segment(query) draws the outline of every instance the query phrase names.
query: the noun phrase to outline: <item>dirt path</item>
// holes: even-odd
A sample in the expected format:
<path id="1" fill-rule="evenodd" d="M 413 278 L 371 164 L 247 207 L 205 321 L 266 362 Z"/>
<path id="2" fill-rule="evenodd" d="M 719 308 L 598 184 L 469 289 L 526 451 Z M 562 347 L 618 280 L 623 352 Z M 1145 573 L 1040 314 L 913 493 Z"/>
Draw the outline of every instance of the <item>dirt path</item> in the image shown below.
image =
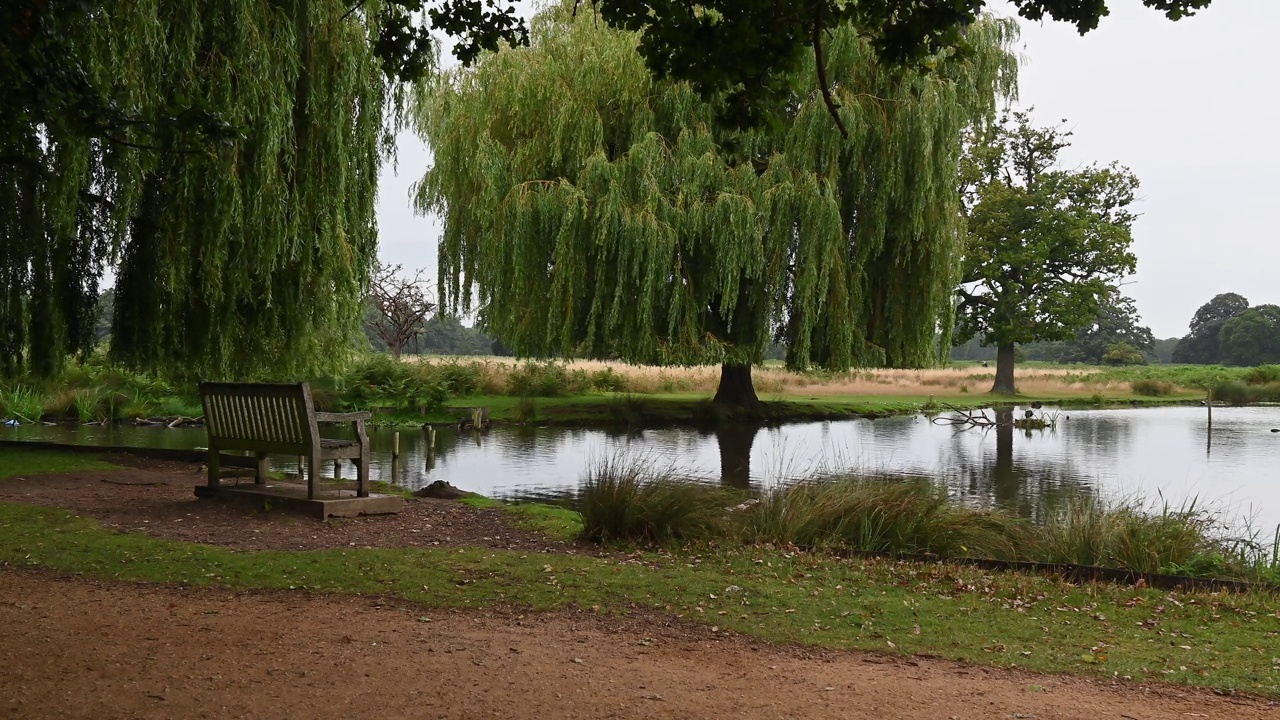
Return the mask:
<path id="1" fill-rule="evenodd" d="M 0 570 L 0 718 L 721 718 L 862 718 L 882 720 L 948 718 L 1128 719 L 1215 718 L 1246 720 L 1280 717 L 1280 705 L 1167 687 L 1150 687 L 968 667 L 945 661 L 893 659 L 862 653 L 809 652 L 713 635 L 706 628 L 671 623 L 661 618 L 602 619 L 590 613 L 428 612 L 405 605 L 384 605 L 375 599 L 156 587 L 60 578 L 41 572 Z"/>

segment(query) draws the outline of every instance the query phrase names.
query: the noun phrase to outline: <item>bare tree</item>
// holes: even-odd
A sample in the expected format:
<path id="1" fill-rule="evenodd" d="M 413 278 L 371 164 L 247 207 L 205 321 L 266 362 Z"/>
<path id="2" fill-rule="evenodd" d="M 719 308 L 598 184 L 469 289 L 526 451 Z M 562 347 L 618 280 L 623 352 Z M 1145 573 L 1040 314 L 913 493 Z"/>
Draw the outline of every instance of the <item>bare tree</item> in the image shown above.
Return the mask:
<path id="1" fill-rule="evenodd" d="M 421 269 L 415 271 L 411 278 L 404 274 L 401 265 L 385 265 L 379 262 L 375 267 L 370 283 L 369 300 L 378 312 L 372 323 L 377 335 L 386 345 L 395 358 L 399 358 L 405 346 L 414 340 L 423 330 L 428 317 L 435 305 L 428 300 L 429 287 Z"/>

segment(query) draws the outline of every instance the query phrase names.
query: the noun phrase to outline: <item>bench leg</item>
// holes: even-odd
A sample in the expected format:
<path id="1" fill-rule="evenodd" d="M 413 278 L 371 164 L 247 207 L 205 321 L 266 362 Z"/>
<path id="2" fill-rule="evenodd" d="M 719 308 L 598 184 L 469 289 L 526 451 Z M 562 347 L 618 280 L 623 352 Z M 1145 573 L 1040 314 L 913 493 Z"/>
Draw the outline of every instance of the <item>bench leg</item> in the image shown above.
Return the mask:
<path id="1" fill-rule="evenodd" d="M 368 497 L 370 490 L 370 466 L 368 454 L 365 452 L 357 459 L 357 497 Z"/>
<path id="2" fill-rule="evenodd" d="M 256 453 L 257 461 L 257 465 L 255 477 L 255 484 L 265 484 L 269 476 L 269 466 L 267 453 L 261 452 Z"/>
<path id="3" fill-rule="evenodd" d="M 320 484 L 321 460 L 318 451 L 310 456 L 308 466 L 308 499 L 316 499 L 318 496 Z"/>
<path id="4" fill-rule="evenodd" d="M 208 473 L 208 478 L 207 483 L 209 488 L 215 490 L 219 488 L 220 484 L 220 454 L 216 449 L 210 448 L 208 455 L 207 467 Z"/>

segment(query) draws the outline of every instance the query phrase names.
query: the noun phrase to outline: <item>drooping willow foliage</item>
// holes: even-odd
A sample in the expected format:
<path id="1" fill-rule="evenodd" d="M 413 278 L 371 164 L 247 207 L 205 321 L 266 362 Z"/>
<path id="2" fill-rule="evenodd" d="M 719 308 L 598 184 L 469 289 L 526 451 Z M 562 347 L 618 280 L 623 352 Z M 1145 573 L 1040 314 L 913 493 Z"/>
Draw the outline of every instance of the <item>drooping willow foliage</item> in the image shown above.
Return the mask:
<path id="1" fill-rule="evenodd" d="M 418 187 L 417 208 L 442 215 L 444 230 L 439 252 L 442 301 L 454 309 L 480 308 L 489 328 L 522 355 L 616 357 L 639 363 L 744 365 L 759 360 L 772 335 L 788 343 L 790 365 L 844 369 L 854 365 L 922 366 L 934 363 L 937 320 L 950 311 L 961 234 L 957 174 L 963 128 L 992 114 L 997 98 L 1013 91 L 1017 64 L 1007 48 L 1017 30 L 1010 22 L 984 21 L 967 30 L 975 52 L 964 58 L 937 58 L 933 72 L 915 73 L 880 66 L 869 47 L 848 30 L 835 33 L 825 47 L 826 67 L 849 139 L 842 138 L 810 76 L 796 78 L 797 94 L 784 127 L 745 133 L 720 130 L 713 110 L 687 84 L 653 79 L 636 51 L 636 38 L 556 7 L 535 19 L 532 47 L 490 54 L 476 68 L 454 72 L 419 97 L 413 112 L 419 131 L 432 147 L 435 161 Z"/>
<path id="2" fill-rule="evenodd" d="M 350 340 L 377 245 L 374 215 L 377 175 L 387 136 L 384 118 L 390 89 L 371 50 L 369 26 L 341 0 L 131 0 L 100 5 L 86 26 L 68 29 L 67 45 L 83 58 L 90 77 L 137 118 L 170 117 L 174 123 L 107 129 L 64 126 L 49 117 L 20 116 L 0 120 L 0 335 L 0 374 L 51 374 L 67 355 L 91 348 L 99 279 L 108 266 L 117 273 L 110 355 L 131 366 L 208 377 L 298 373 L 321 366 Z M 220 117 L 235 133 L 213 140 L 183 127 L 185 114 Z"/>

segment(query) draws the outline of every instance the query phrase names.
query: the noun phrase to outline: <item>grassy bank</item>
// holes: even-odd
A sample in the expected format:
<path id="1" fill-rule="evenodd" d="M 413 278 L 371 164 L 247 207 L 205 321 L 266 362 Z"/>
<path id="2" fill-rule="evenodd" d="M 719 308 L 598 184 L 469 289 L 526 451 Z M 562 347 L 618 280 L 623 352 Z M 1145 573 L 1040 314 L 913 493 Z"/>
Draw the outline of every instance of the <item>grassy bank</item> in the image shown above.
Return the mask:
<path id="1" fill-rule="evenodd" d="M 928 370 L 856 370 L 845 373 L 793 372 L 769 364 L 752 373 L 764 408 L 750 413 L 722 409 L 710 402 L 718 381 L 718 368 L 654 368 L 592 362 L 519 362 L 507 359 L 411 358 L 398 362 L 385 355 L 366 355 L 355 359 L 343 374 L 309 379 L 321 410 L 374 410 L 377 424 L 400 425 L 455 421 L 468 407 L 487 406 L 496 421 L 573 425 L 649 425 L 711 424 L 743 420 L 770 422 L 900 414 L 951 406 L 969 408 L 988 406 L 994 370 L 975 365 Z M 1076 406 L 1194 402 L 1212 388 L 1218 399 L 1236 404 L 1280 399 L 1280 366 L 1245 369 L 1210 366 L 1153 366 L 1122 368 L 1028 364 L 1018 370 L 1019 400 Z M 194 385 L 177 384 L 148 375 L 90 364 L 70 369 L 57 380 L 0 383 L 0 418 L 25 423 L 39 421 L 106 422 L 149 418 L 198 417 L 202 413 Z"/>

